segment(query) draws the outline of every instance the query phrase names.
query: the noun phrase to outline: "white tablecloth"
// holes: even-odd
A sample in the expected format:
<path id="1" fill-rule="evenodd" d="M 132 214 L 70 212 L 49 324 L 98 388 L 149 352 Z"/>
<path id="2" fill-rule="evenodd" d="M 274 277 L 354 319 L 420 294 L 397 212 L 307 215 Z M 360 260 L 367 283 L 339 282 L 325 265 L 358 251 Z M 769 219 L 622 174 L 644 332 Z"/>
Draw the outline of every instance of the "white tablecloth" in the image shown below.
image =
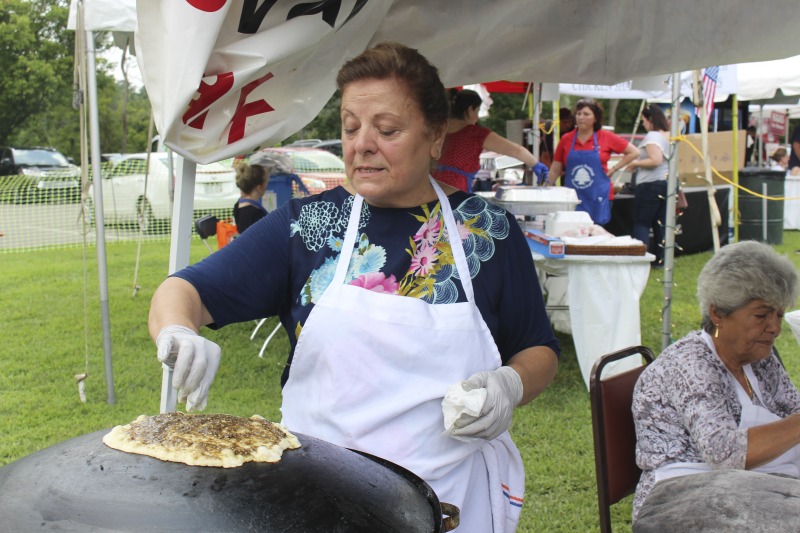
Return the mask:
<path id="1" fill-rule="evenodd" d="M 641 344 L 639 301 L 648 280 L 651 262 L 656 258 L 651 254 L 640 256 L 587 256 L 569 255 L 561 259 L 546 258 L 533 252 L 533 258 L 544 290 L 548 291 L 548 284 L 555 282 L 546 297 L 548 306 L 568 305 L 569 323 L 553 314 L 553 326 L 560 331 L 571 332 L 580 368 L 588 391 L 590 372 L 593 364 L 601 356 L 620 349 Z M 627 358 L 619 362 L 610 364 L 604 372 L 605 377 L 639 366 L 635 358 Z M 566 290 L 563 298 L 559 295 L 558 282 L 562 284 L 566 276 Z"/>
<path id="2" fill-rule="evenodd" d="M 783 229 L 800 230 L 800 199 L 794 200 L 786 200 L 784 203 L 784 220 Z M 800 198 L 800 176 L 794 176 L 786 175 L 784 197 L 789 198 Z"/>

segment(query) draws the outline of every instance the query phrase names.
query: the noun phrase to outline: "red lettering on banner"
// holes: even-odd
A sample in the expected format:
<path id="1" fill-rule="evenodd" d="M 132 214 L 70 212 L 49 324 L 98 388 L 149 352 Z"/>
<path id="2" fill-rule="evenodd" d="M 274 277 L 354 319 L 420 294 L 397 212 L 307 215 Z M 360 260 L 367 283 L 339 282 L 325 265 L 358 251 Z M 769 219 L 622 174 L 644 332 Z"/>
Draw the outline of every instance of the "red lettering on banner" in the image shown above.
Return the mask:
<path id="1" fill-rule="evenodd" d="M 202 80 L 197 92 L 198 96 L 190 102 L 188 108 L 182 117 L 182 122 L 187 125 L 196 129 L 202 129 L 208 112 L 208 108 L 216 101 L 226 94 L 233 87 L 234 81 L 234 77 L 232 71 L 227 73 L 219 74 L 215 83 L 211 85 Z"/>
<path id="2" fill-rule="evenodd" d="M 227 0 L 186 0 L 188 4 L 198 10 L 211 13 L 218 11 L 226 4 Z"/>
<path id="3" fill-rule="evenodd" d="M 231 125 L 228 137 L 228 143 L 231 144 L 243 138 L 245 133 L 245 129 L 247 118 L 254 115 L 270 112 L 275 109 L 262 99 L 245 103 L 247 96 L 259 86 L 273 77 L 271 72 L 245 85 L 242 89 L 235 113 L 231 121 Z"/>

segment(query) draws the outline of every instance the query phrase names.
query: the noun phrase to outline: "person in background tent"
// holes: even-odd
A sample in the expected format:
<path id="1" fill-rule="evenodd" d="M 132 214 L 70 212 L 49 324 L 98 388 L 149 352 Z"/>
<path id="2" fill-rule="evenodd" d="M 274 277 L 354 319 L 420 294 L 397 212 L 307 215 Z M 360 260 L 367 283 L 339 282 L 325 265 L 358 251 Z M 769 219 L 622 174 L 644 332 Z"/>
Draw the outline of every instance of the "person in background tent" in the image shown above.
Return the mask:
<path id="1" fill-rule="evenodd" d="M 800 125 L 797 125 L 793 131 L 791 139 L 791 150 L 788 168 L 790 175 L 795 176 L 800 175 Z"/>
<path id="2" fill-rule="evenodd" d="M 467 89 L 462 90 L 450 89 L 450 118 L 448 122 L 447 132 L 436 170 L 432 174 L 436 180 L 466 192 L 472 192 L 472 183 L 480 167 L 480 154 L 486 150 L 513 157 L 520 160 L 541 179 L 548 166 L 540 163 L 536 157 L 523 146 L 507 139 L 478 124 L 478 115 L 482 100 L 478 93 Z"/>
<path id="3" fill-rule="evenodd" d="M 555 141 L 554 143 L 555 132 L 551 121 L 546 121 L 546 128 L 550 133 L 542 135 L 540 146 L 540 152 L 539 157 L 541 162 L 549 167 L 552 165 L 553 156 Z M 574 117 L 572 111 L 566 107 L 559 108 L 559 134 L 560 138 L 570 131 L 575 127 Z"/>
<path id="4" fill-rule="evenodd" d="M 662 244 L 665 232 L 669 143 L 669 124 L 661 108 L 656 104 L 651 103 L 642 110 L 642 121 L 647 133 L 645 137 L 639 145 L 640 157 L 630 163 L 626 169 L 630 173 L 636 172 L 636 182 L 634 204 L 633 237 L 644 243 L 656 258 L 654 266 L 662 267 L 664 254 Z M 652 247 L 649 236 L 651 229 L 654 237 Z"/>
<path id="5" fill-rule="evenodd" d="M 563 136 L 556 149 L 547 182 L 552 186 L 563 173 L 565 177 L 564 186 L 575 189 L 580 203 L 575 209 L 588 212 L 595 224 L 602 225 L 611 220 L 611 206 L 610 202 L 613 198 L 613 188 L 611 184 L 611 177 L 638 157 L 639 151 L 634 145 L 618 135 L 602 128 L 603 110 L 599 103 L 592 99 L 580 99 L 576 105 L 575 119 L 577 128 Z M 623 154 L 623 158 L 609 171 L 607 164 L 612 153 Z"/>
<path id="6" fill-rule="evenodd" d="M 559 110 L 560 130 L 560 134 L 562 137 L 567 133 L 571 132 L 575 127 L 575 119 L 574 115 L 570 109 L 566 107 L 562 107 Z"/>
<path id="7" fill-rule="evenodd" d="M 233 213 L 238 233 L 241 234 L 254 223 L 268 214 L 262 200 L 267 188 L 269 180 L 269 175 L 264 166 L 239 163 L 235 165 L 236 183 L 241 192 L 241 196 L 233 207 Z"/>
<path id="8" fill-rule="evenodd" d="M 784 172 L 788 169 L 789 161 L 789 154 L 785 148 L 779 147 L 770 155 L 770 159 L 771 163 L 770 168 L 772 170 L 779 170 Z"/>
<path id="9" fill-rule="evenodd" d="M 514 532 L 524 497 L 524 468 L 520 454 L 508 431 L 514 410 L 537 397 L 555 377 L 560 349 L 549 320 L 528 244 L 514 216 L 483 198 L 440 184 L 429 173 L 445 139 L 449 102 L 437 70 L 417 50 L 386 41 L 345 62 L 335 79 L 341 92 L 342 144 L 348 182 L 313 196 L 291 199 L 221 250 L 165 279 L 152 298 L 149 327 L 160 361 L 175 365 L 173 384 L 189 410 L 203 409 L 222 356 L 221 347 L 197 334 L 205 325 L 212 328 L 278 315 L 289 337 L 290 351 L 282 378 L 282 421 L 289 430 L 382 457 L 415 473 L 431 485 L 439 500 L 460 507 L 460 533 Z M 471 394 L 486 394 L 480 413 L 452 410 L 453 421 L 446 430 L 443 401 L 446 397 L 466 400 Z"/>

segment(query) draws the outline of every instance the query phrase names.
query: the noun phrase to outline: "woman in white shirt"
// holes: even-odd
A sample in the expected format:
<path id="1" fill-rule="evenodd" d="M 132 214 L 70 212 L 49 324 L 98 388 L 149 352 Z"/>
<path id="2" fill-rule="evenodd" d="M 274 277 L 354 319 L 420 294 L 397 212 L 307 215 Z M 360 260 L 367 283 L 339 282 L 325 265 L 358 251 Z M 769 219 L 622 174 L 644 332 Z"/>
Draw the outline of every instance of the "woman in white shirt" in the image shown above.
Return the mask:
<path id="1" fill-rule="evenodd" d="M 639 146 L 640 153 L 639 158 L 630 163 L 627 168 L 627 172 L 636 172 L 636 182 L 634 204 L 634 216 L 633 237 L 648 245 L 648 250 L 656 256 L 654 266 L 663 267 L 663 255 L 664 227 L 666 219 L 666 210 L 669 140 L 668 134 L 669 126 L 663 111 L 657 104 L 650 104 L 642 111 L 642 121 L 648 133 Z M 650 232 L 651 228 L 654 236 L 652 246 L 650 242 Z"/>

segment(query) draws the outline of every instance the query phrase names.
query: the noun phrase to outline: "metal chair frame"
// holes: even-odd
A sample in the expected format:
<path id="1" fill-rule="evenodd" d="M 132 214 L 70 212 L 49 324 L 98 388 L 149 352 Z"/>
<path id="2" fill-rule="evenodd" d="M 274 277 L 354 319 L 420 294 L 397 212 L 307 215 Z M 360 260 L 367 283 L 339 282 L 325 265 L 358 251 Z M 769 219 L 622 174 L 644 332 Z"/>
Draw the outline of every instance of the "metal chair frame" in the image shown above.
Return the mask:
<path id="1" fill-rule="evenodd" d="M 261 349 L 258 354 L 259 358 L 263 358 L 263 355 L 269 343 L 282 326 L 282 325 L 279 321 L 274 329 L 266 339 L 263 344 Z M 250 339 L 253 340 L 256 334 L 267 318 L 263 318 L 258 321 L 256 326 L 254 330 L 251 335 Z"/>

